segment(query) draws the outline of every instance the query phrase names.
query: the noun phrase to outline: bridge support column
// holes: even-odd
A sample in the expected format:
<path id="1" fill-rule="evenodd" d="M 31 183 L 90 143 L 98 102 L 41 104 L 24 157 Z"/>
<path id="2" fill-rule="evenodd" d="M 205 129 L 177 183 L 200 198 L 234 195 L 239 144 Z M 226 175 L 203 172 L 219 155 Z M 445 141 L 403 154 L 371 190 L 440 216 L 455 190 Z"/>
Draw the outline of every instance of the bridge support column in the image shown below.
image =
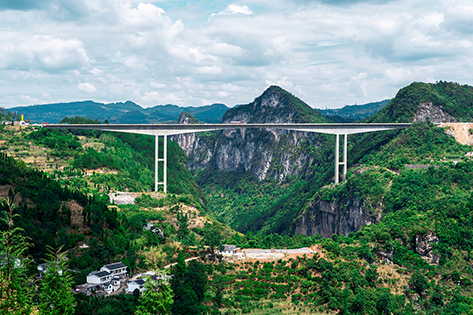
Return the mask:
<path id="1" fill-rule="evenodd" d="M 335 147 L 335 184 L 338 184 L 339 182 L 339 134 L 336 134 Z"/>
<path id="2" fill-rule="evenodd" d="M 167 192 L 167 135 L 164 135 L 164 158 L 163 156 L 164 162 L 163 176 L 164 190 L 165 195 Z"/>
<path id="3" fill-rule="evenodd" d="M 344 134 L 343 154 L 343 173 L 342 177 L 344 181 L 346 180 L 347 168 L 347 143 L 348 139 L 347 138 L 347 134 Z"/>
<path id="4" fill-rule="evenodd" d="M 347 134 L 344 134 L 343 149 L 343 153 L 342 162 L 340 162 L 339 152 L 340 140 L 340 135 L 336 133 L 335 146 L 335 181 L 334 179 L 335 184 L 339 184 L 339 168 L 340 164 L 343 165 L 342 178 L 342 180 L 346 180 L 347 168 Z"/>
<path id="5" fill-rule="evenodd" d="M 155 138 L 155 191 L 158 191 L 158 185 L 163 185 L 164 194 L 165 193 L 167 193 L 167 135 L 163 135 L 163 158 L 159 158 L 159 135 L 156 135 Z M 158 181 L 159 166 L 159 162 L 163 162 L 163 181 L 161 182 Z"/>

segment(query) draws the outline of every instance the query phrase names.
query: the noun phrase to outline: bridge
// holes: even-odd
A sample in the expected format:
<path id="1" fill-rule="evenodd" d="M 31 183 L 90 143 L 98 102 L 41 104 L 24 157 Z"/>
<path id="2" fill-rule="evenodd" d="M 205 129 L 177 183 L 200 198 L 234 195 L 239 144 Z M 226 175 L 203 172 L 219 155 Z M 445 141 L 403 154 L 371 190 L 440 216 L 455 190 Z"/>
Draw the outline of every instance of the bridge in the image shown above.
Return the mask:
<path id="1" fill-rule="evenodd" d="M 43 128 L 54 129 L 78 129 L 122 132 L 155 136 L 155 191 L 158 191 L 158 185 L 162 185 L 165 193 L 167 192 L 167 136 L 180 134 L 231 129 L 241 129 L 254 128 L 291 130 L 296 131 L 322 133 L 336 135 L 335 146 L 335 184 L 339 184 L 339 177 L 340 165 L 343 165 L 342 176 L 343 180 L 346 180 L 347 166 L 347 138 L 348 134 L 352 134 L 408 128 L 411 124 L 409 123 L 338 123 L 316 124 L 299 123 L 277 124 L 236 124 L 231 124 L 54 124 L 44 125 Z M 164 139 L 163 144 L 163 157 L 159 159 L 158 152 L 158 140 L 161 135 Z M 163 181 L 158 183 L 158 170 L 159 162 L 163 162 Z M 340 161 L 340 135 L 343 135 L 343 152 L 342 161 Z"/>

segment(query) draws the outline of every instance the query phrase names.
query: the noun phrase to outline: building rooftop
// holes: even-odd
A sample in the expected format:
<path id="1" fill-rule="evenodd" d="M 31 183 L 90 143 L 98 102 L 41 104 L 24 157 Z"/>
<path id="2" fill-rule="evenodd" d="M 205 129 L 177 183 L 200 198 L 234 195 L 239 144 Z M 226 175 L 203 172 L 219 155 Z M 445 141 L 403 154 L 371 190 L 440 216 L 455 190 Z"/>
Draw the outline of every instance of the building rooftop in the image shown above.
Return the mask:
<path id="1" fill-rule="evenodd" d="M 114 270 L 118 269 L 127 268 L 127 266 L 121 262 L 117 262 L 119 263 L 108 264 L 110 265 L 104 265 L 103 267 L 108 269 L 109 270 Z"/>
<path id="2" fill-rule="evenodd" d="M 237 246 L 235 245 L 223 245 L 223 251 L 233 251 L 237 250 Z"/>
<path id="3" fill-rule="evenodd" d="M 144 279 L 138 279 L 130 282 L 133 282 L 139 285 L 144 285 L 145 281 Z"/>
<path id="4" fill-rule="evenodd" d="M 98 277 L 101 278 L 101 277 L 110 276 L 110 273 L 106 271 L 100 271 L 96 272 L 92 272 L 88 275 L 91 275 L 89 276 L 94 275 Z"/>

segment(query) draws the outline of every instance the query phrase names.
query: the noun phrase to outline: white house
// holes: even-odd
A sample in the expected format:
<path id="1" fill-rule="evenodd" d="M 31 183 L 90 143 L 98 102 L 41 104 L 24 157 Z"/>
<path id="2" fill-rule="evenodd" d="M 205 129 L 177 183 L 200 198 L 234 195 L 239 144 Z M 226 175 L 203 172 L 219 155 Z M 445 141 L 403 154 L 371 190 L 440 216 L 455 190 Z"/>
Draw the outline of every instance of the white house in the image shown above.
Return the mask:
<path id="1" fill-rule="evenodd" d="M 233 245 L 222 245 L 218 252 L 219 254 L 223 254 L 223 255 L 227 254 L 229 255 L 236 254 L 238 250 L 237 246 Z"/>
<path id="2" fill-rule="evenodd" d="M 127 266 L 121 262 L 117 262 L 119 263 L 115 263 L 103 266 L 100 270 L 101 271 L 105 271 L 109 273 L 115 277 L 115 276 L 121 278 L 125 277 L 127 274 Z"/>
<path id="3" fill-rule="evenodd" d="M 145 281 L 144 279 L 136 279 L 138 280 L 130 281 L 128 282 L 127 287 L 127 293 L 128 293 L 132 294 L 137 288 L 140 292 L 140 294 L 147 289 L 144 287 Z"/>
<path id="4" fill-rule="evenodd" d="M 111 272 L 103 271 L 94 271 L 87 275 L 87 283 L 90 284 L 95 284 L 101 287 L 105 287 L 105 284 L 110 283 L 112 277 L 110 273 Z"/>

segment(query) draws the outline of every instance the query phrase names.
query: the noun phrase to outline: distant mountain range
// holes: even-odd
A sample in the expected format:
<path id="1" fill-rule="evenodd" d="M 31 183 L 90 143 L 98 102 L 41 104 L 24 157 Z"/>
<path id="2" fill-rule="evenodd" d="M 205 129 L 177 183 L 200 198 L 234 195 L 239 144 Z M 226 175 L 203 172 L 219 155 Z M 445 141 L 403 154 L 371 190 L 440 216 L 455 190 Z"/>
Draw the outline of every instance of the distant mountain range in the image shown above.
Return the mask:
<path id="1" fill-rule="evenodd" d="M 318 109 L 324 116 L 332 120 L 340 120 L 334 116 L 338 116 L 346 120 L 346 119 L 354 121 L 361 120 L 373 115 L 388 104 L 392 99 L 387 99 L 382 101 L 370 103 L 362 105 L 347 105 L 341 108 L 332 109 L 328 109 L 322 110 L 323 109 Z"/>
<path id="2" fill-rule="evenodd" d="M 8 111 L 13 112 L 17 111 L 18 114 L 24 114 L 25 118 L 37 123 L 43 122 L 54 123 L 58 123 L 65 117 L 73 117 L 78 116 L 93 119 L 97 119 L 103 123 L 106 119 L 111 123 L 133 124 L 140 123 L 175 123 L 183 111 L 190 113 L 202 122 L 211 123 L 217 123 L 221 122 L 223 115 L 230 108 L 223 104 L 217 104 L 195 107 L 182 107 L 175 105 L 159 105 L 148 108 L 144 108 L 131 101 L 105 104 L 92 101 L 78 101 L 80 102 L 61 103 L 26 106 L 9 108 Z"/>
<path id="3" fill-rule="evenodd" d="M 158 105 L 153 107 L 145 108 L 131 101 L 112 103 L 105 104 L 88 100 L 84 101 L 25 106 L 9 108 L 8 111 L 20 114 L 24 114 L 25 119 L 30 119 L 31 122 L 38 123 L 44 122 L 53 123 L 58 123 L 67 116 L 71 118 L 76 116 L 99 120 L 103 123 L 106 119 L 111 123 L 131 124 L 166 123 L 176 123 L 181 113 L 186 112 L 191 114 L 200 121 L 206 123 L 218 123 L 222 122 L 223 116 L 230 108 L 223 104 L 218 103 L 204 106 L 195 106 L 183 107 L 175 105 Z M 336 122 L 352 122 L 366 118 L 374 114 L 389 103 L 390 99 L 382 101 L 361 105 L 347 105 L 342 108 L 321 110 L 323 109 L 316 109 L 331 121 Z"/>

